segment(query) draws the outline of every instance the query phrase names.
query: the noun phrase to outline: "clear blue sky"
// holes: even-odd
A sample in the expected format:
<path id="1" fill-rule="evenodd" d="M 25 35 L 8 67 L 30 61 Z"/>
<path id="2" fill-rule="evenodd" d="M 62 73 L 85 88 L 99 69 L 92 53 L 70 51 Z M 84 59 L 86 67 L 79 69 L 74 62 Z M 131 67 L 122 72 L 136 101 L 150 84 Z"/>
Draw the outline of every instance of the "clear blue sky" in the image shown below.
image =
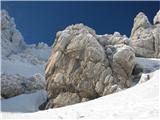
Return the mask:
<path id="1" fill-rule="evenodd" d="M 32 2 L 34 1 L 27 2 L 21 1 L 23 2 L 2 2 L 2 9 L 6 9 L 12 17 L 14 17 L 18 28 L 21 32 L 25 39 L 26 43 L 37 43 L 41 41 L 45 42 L 49 45 L 53 44 L 54 39 L 57 31 L 62 30 L 69 25 L 77 23 L 83 23 L 96 30 L 97 34 L 105 34 L 105 33 L 109 34 L 115 31 L 119 31 L 120 33 L 125 34 L 129 37 L 133 24 L 134 17 L 141 11 L 145 13 L 148 17 L 151 23 L 153 22 L 153 18 L 159 9 L 159 2 L 134 2 L 136 1 L 130 2 L 113 2 L 115 1 L 107 2 L 108 1 L 102 2 L 83 2 L 85 1 L 77 2 L 54 2 L 56 1 L 48 2 Z"/>

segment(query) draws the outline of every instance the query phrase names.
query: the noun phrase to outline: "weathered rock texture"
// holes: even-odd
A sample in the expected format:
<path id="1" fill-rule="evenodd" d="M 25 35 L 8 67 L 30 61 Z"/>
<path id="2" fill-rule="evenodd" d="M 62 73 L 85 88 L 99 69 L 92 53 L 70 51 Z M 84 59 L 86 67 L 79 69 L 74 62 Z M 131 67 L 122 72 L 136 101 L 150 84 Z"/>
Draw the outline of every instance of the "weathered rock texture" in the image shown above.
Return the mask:
<path id="1" fill-rule="evenodd" d="M 104 46 L 105 45 L 112 45 L 123 44 L 128 45 L 129 43 L 129 41 L 126 35 L 122 35 L 118 32 L 114 32 L 114 34 L 111 34 L 107 35 L 109 34 L 101 35 L 95 35 L 97 36 L 97 40 L 101 43 L 100 44 Z"/>
<path id="2" fill-rule="evenodd" d="M 1 96 L 4 98 L 8 98 L 19 95 L 25 93 L 31 93 L 37 91 L 35 90 L 45 89 L 45 82 L 46 84 L 44 77 L 40 74 L 36 74 L 31 77 L 27 78 L 22 76 L 18 74 L 10 75 L 12 74 L 2 74 L 1 77 Z"/>
<path id="3" fill-rule="evenodd" d="M 133 50 L 131 47 L 127 46 L 128 42 L 128 38 L 125 36 L 123 36 L 116 32 L 114 35 L 103 35 L 101 36 L 96 34 L 94 30 L 82 24 L 75 24 L 77 25 L 72 25 L 68 27 L 63 31 L 57 32 L 56 38 L 53 46 L 52 53 L 50 57 L 46 66 L 45 72 L 47 83 L 47 88 L 49 99 L 48 104 L 47 102 L 46 108 L 59 107 L 77 103 L 86 101 L 118 91 L 122 89 L 130 86 L 131 78 L 131 74 L 135 64 L 135 55 Z"/>
<path id="4" fill-rule="evenodd" d="M 155 17 L 154 20 L 154 25 L 151 25 L 148 20 L 147 16 L 143 15 L 145 14 L 141 12 L 135 17 L 134 22 L 134 23 L 131 34 L 131 39 L 130 46 L 135 50 L 136 56 L 147 57 L 153 57 L 160 58 L 160 10 Z"/>

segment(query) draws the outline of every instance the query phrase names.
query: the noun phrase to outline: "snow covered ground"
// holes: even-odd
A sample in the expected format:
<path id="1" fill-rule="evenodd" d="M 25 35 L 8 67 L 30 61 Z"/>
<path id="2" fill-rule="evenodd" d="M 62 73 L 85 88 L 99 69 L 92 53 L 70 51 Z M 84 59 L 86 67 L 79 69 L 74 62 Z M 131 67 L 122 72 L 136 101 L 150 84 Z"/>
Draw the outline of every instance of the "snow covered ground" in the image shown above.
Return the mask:
<path id="1" fill-rule="evenodd" d="M 43 111 L 36 111 L 38 110 L 38 106 L 45 101 L 47 96 L 46 92 L 42 90 L 35 93 L 29 94 L 25 94 L 5 100 L 1 100 L 2 106 L 1 118 L 6 119 L 10 118 L 21 119 L 29 118 L 36 119 L 53 119 L 51 118 L 60 119 L 106 119 L 110 120 L 117 119 L 149 119 L 154 120 L 159 118 L 159 91 L 160 69 L 160 59 L 144 58 L 137 58 L 138 63 L 139 63 L 145 68 L 150 71 L 150 80 L 144 83 L 135 85 L 134 87 L 124 90 L 120 92 L 109 95 L 90 101 L 73 105 L 68 106 L 60 108 L 51 109 Z"/>
<path id="2" fill-rule="evenodd" d="M 39 73 L 43 75 L 44 73 L 44 64 L 33 65 L 31 64 L 25 63 L 21 61 L 16 60 L 18 61 L 3 60 L 2 61 L 2 73 L 13 74 L 19 74 L 25 77 L 28 77 L 33 75 L 37 73 Z"/>
<path id="3" fill-rule="evenodd" d="M 7 112 L 34 112 L 39 110 L 38 108 L 43 102 L 47 100 L 47 92 L 44 90 L 40 90 L 36 92 L 31 94 L 23 94 L 15 97 L 9 98 L 11 99 L 2 100 L 1 103 L 1 107 L 2 111 Z"/>
<path id="4" fill-rule="evenodd" d="M 45 46 L 47 44 L 42 44 L 44 46 L 40 46 L 41 44 L 39 43 L 40 45 L 37 45 L 37 47 L 33 44 L 34 45 L 27 45 L 26 49 L 16 54 L 12 54 L 6 59 L 2 59 L 1 63 L 2 67 L 2 73 L 5 74 L 20 74 L 21 76 L 28 77 L 33 75 L 37 73 L 44 75 L 44 66 L 51 51 L 51 47 Z M 40 48 L 36 48 L 38 47 L 40 47 Z"/>

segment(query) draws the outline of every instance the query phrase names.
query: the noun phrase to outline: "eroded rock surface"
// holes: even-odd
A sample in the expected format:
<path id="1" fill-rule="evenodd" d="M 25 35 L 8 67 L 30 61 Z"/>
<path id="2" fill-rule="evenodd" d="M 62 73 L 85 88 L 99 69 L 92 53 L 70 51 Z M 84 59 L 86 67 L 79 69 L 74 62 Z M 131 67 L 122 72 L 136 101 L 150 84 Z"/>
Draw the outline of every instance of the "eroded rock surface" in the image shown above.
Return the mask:
<path id="1" fill-rule="evenodd" d="M 100 36 L 96 35 L 94 30 L 82 24 L 75 24 L 77 25 L 72 25 L 68 27 L 63 31 L 58 32 L 53 46 L 52 53 L 50 57 L 46 66 L 45 72 L 47 83 L 47 88 L 49 99 L 46 108 L 59 107 L 77 103 L 82 101 L 86 101 L 118 91 L 122 89 L 130 86 L 131 78 L 131 74 L 135 64 L 135 55 L 133 50 L 131 47 L 127 46 L 128 42 L 128 38 L 117 33 L 108 36 L 104 35 Z"/>
<path id="2" fill-rule="evenodd" d="M 131 38 L 130 46 L 135 50 L 136 56 L 145 57 L 151 57 L 160 58 L 160 21 L 160 10 L 155 17 L 154 20 L 154 25 L 151 25 L 149 21 L 148 20 L 147 16 L 145 16 L 145 14 L 141 12 L 136 16 L 134 20 L 134 24 L 132 29 Z"/>
<path id="3" fill-rule="evenodd" d="M 122 35 L 118 32 L 114 32 L 113 34 L 97 35 L 95 36 L 97 36 L 97 40 L 99 41 L 102 46 L 105 45 L 111 45 L 124 44 L 128 45 L 129 43 L 128 37 L 126 35 Z"/>

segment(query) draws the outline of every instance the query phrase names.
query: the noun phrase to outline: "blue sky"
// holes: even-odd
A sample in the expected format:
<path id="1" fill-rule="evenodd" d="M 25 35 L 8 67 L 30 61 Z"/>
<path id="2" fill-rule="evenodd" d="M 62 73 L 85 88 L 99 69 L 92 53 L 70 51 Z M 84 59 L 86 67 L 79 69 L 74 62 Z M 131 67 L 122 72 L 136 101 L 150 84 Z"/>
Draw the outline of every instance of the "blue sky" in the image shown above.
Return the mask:
<path id="1" fill-rule="evenodd" d="M 26 2 L 24 1 L 18 2 L 2 2 L 2 9 L 6 9 L 12 17 L 14 17 L 18 28 L 21 32 L 24 37 L 25 41 L 30 44 L 34 43 L 43 42 L 47 43 L 48 45 L 52 45 L 55 37 L 56 32 L 65 29 L 69 25 L 77 23 L 83 23 L 88 26 L 96 30 L 96 34 L 103 34 L 107 33 L 108 34 L 112 33 L 116 31 L 120 32 L 121 34 L 125 34 L 129 37 L 133 25 L 134 17 L 141 11 L 145 13 L 148 17 L 151 23 L 153 23 L 153 18 L 159 9 L 159 2 L 139 2 L 134 1 L 122 2 L 109 1 L 98 2 L 94 1 L 94 2 L 89 1 L 87 2 L 83 1 L 79 2 L 66 2 L 62 1 L 56 2 L 57 1 L 39 2 L 30 1 Z"/>

